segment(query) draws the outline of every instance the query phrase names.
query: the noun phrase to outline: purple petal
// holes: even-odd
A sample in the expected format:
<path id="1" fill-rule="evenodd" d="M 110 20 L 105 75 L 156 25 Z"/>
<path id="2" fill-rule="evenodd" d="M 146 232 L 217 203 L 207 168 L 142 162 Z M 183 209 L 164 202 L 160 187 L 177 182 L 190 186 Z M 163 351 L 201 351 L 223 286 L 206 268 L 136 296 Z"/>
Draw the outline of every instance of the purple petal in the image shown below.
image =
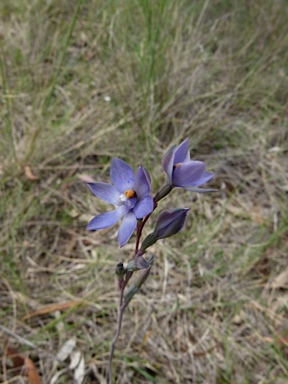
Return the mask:
<path id="1" fill-rule="evenodd" d="M 119 192 L 123 193 L 127 190 L 133 188 L 134 180 L 134 173 L 132 169 L 127 163 L 122 160 L 118 158 L 113 158 L 112 161 L 110 172 L 110 176 L 113 184 Z"/>
<path id="2" fill-rule="evenodd" d="M 154 233 L 157 238 L 163 238 L 171 236 L 179 232 L 182 228 L 185 222 L 187 214 L 190 209 L 175 209 L 171 210 L 163 211 L 159 216 L 157 220 Z"/>
<path id="3" fill-rule="evenodd" d="M 118 241 L 121 247 L 126 244 L 129 239 L 135 230 L 137 221 L 135 216 L 133 212 L 128 212 L 124 217 L 118 233 Z"/>
<path id="4" fill-rule="evenodd" d="M 134 198 L 128 198 L 124 203 L 127 208 L 129 211 L 133 209 L 136 204 L 138 200 L 137 197 L 132 197 Z"/>
<path id="5" fill-rule="evenodd" d="M 123 205 L 116 209 L 111 211 L 100 214 L 92 219 L 88 224 L 87 229 L 88 230 L 95 230 L 105 228 L 110 226 L 116 223 L 121 217 L 127 213 L 127 208 Z"/>
<path id="6" fill-rule="evenodd" d="M 183 161 L 183 162 L 187 162 L 190 161 L 190 151 L 187 151 L 185 158 Z"/>
<path id="7" fill-rule="evenodd" d="M 164 211 L 163 210 L 160 214 L 157 220 L 155 227 L 158 230 L 160 230 L 164 228 L 172 222 L 183 216 L 186 217 L 187 214 L 189 210 L 188 208 L 184 209 L 176 209 L 178 208 Z"/>
<path id="8" fill-rule="evenodd" d="M 187 137 L 177 148 L 175 153 L 174 162 L 173 166 L 174 165 L 181 162 L 181 163 L 185 161 L 187 155 L 189 143 L 189 139 Z"/>
<path id="9" fill-rule="evenodd" d="M 210 180 L 214 175 L 214 173 L 205 171 L 203 174 L 198 180 L 196 184 L 193 185 L 197 186 L 201 185 L 203 184 Z"/>
<path id="10" fill-rule="evenodd" d="M 151 181 L 150 176 L 148 172 L 144 167 L 140 166 L 139 166 L 136 174 L 134 186 L 135 192 L 136 190 L 137 198 L 140 200 L 146 196 L 150 193 L 150 183 Z"/>
<path id="11" fill-rule="evenodd" d="M 175 169 L 173 173 L 173 186 L 178 186 L 182 187 L 189 186 L 195 186 L 200 185 L 199 182 L 202 176 L 205 171 L 205 163 L 200 161 L 188 161 L 190 162 L 183 163 L 177 167 Z"/>
<path id="12" fill-rule="evenodd" d="M 147 168 L 142 167 L 144 174 L 145 172 L 146 178 L 147 180 L 150 186 L 151 186 L 151 177 L 149 173 L 146 169 Z"/>
<path id="13" fill-rule="evenodd" d="M 154 207 L 154 204 L 152 196 L 148 195 L 143 199 L 138 202 L 135 206 L 133 210 L 137 219 L 140 219 L 146 216 L 153 211 Z"/>
<path id="14" fill-rule="evenodd" d="M 162 161 L 162 166 L 168 177 L 169 182 L 172 184 L 172 175 L 173 171 L 174 159 L 176 148 L 175 144 L 174 146 L 169 149 L 164 155 Z"/>
<path id="15" fill-rule="evenodd" d="M 120 194 L 117 189 L 113 186 L 107 183 L 101 182 L 97 182 L 89 183 L 91 182 L 87 183 L 87 184 L 90 189 L 93 193 L 95 195 L 101 199 L 105 201 L 115 205 L 119 205 L 119 196 Z"/>

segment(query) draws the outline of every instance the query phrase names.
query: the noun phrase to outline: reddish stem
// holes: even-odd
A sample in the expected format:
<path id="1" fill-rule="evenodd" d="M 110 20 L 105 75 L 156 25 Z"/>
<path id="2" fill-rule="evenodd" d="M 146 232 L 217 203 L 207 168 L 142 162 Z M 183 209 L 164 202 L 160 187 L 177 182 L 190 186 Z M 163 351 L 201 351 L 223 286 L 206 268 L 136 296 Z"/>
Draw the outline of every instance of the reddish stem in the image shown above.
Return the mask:
<path id="1" fill-rule="evenodd" d="M 137 222 L 137 236 L 135 250 L 135 254 L 134 258 L 136 257 L 139 249 L 139 246 L 142 233 L 144 227 L 149 218 L 158 205 L 154 197 L 154 206 L 153 211 L 149 214 L 142 220 Z"/>
<path id="2" fill-rule="evenodd" d="M 109 367 L 108 371 L 109 373 L 109 384 L 112 384 L 112 364 L 116 343 L 120 334 L 121 330 L 123 316 L 125 309 L 130 302 L 123 302 L 124 295 L 124 291 L 129 281 L 133 274 L 133 271 L 127 271 L 125 275 L 125 279 L 122 284 L 120 289 L 119 304 L 118 314 L 117 329 L 116 334 L 111 344 L 109 360 Z M 154 206 L 153 211 L 149 214 L 143 219 L 137 221 L 137 235 L 135 249 L 135 254 L 134 258 L 136 257 L 139 251 L 139 246 L 142 233 L 144 227 L 147 221 L 157 206 L 157 203 L 154 197 Z"/>

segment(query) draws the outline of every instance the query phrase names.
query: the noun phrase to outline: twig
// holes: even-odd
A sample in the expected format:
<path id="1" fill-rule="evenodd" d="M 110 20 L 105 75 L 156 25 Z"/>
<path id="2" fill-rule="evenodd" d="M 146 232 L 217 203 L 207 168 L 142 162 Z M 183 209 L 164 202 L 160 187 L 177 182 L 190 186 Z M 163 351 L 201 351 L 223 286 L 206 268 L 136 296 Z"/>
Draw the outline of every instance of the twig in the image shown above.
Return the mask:
<path id="1" fill-rule="evenodd" d="M 117 329 L 116 334 L 114 338 L 111 343 L 109 359 L 109 384 L 112 384 L 112 363 L 116 344 L 118 339 L 121 332 L 122 321 L 124 312 L 129 303 L 134 295 L 138 292 L 143 284 L 146 280 L 150 273 L 154 258 L 154 256 L 149 267 L 140 271 L 139 272 L 139 276 L 137 280 L 131 284 L 125 296 L 125 300 L 123 303 L 124 295 L 124 290 L 129 280 L 133 273 L 128 274 L 128 271 L 126 275 L 126 281 L 125 279 L 126 284 L 121 287 L 119 301 L 119 307 L 117 323 Z"/>
<path id="2" fill-rule="evenodd" d="M 123 316 L 125 309 L 127 306 L 129 302 L 125 302 L 120 306 L 119 310 L 117 324 L 117 330 L 116 334 L 111 343 L 109 359 L 109 384 L 112 384 L 112 364 L 115 348 L 116 344 L 120 334 L 121 330 Z M 122 295 L 122 301 L 123 299 L 123 293 Z"/>
<path id="3" fill-rule="evenodd" d="M 133 288 L 134 292 L 123 302 L 124 296 L 124 291 L 129 281 L 133 274 L 133 271 L 126 271 L 125 278 L 124 282 L 121 278 L 122 283 L 119 286 L 120 290 L 119 301 L 119 306 L 117 324 L 117 329 L 116 334 L 111 343 L 109 358 L 109 366 L 108 370 L 109 380 L 108 384 L 112 384 L 112 365 L 114 354 L 116 344 L 118 339 L 121 332 L 122 321 L 125 310 L 132 298 L 138 291 L 147 278 L 150 273 L 153 261 L 152 261 L 151 265 L 147 268 L 142 276 L 138 279 L 138 283 Z M 147 221 L 157 206 L 157 203 L 154 197 L 154 207 L 152 212 L 146 216 L 144 220 L 138 220 L 137 225 L 137 232 L 134 260 L 140 255 L 138 254 L 141 235 L 142 235 L 142 231 Z"/>

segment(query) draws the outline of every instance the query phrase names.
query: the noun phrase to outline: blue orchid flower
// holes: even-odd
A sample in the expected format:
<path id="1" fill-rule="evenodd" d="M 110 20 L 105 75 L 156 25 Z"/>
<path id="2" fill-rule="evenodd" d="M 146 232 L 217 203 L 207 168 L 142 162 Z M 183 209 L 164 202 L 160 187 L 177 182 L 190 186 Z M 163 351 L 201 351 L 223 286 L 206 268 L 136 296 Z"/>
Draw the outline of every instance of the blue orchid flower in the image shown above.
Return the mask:
<path id="1" fill-rule="evenodd" d="M 204 192 L 215 191 L 214 189 L 210 189 L 196 188 L 199 186 L 210 180 L 214 175 L 214 174 L 205 170 L 206 168 L 205 162 L 199 161 L 190 160 L 190 153 L 188 149 L 189 141 L 190 140 L 186 139 L 177 147 L 175 145 L 166 152 L 162 160 L 162 166 L 168 177 L 168 185 L 171 187 L 179 187 L 183 188 L 188 189 L 195 192 Z"/>
<path id="2" fill-rule="evenodd" d="M 154 207 L 153 197 L 150 195 L 151 183 L 151 179 L 147 170 L 141 166 L 138 167 L 135 178 L 132 168 L 125 162 L 118 158 L 113 158 L 110 170 L 110 174 L 112 185 L 104 182 L 86 182 L 93 194 L 103 200 L 118 207 L 114 210 L 99 214 L 90 221 L 87 227 L 88 230 L 97 230 L 111 226 L 123 217 L 118 234 L 118 240 L 121 247 L 126 244 L 136 228 L 137 219 L 142 219 L 153 211 Z"/>

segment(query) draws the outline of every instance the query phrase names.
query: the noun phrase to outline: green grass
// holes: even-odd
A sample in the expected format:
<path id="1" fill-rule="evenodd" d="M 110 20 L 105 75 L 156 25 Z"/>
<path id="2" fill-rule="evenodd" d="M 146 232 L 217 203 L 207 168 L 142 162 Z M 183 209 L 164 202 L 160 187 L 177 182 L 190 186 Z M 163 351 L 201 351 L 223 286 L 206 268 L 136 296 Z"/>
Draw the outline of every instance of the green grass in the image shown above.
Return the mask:
<path id="1" fill-rule="evenodd" d="M 0 244 L 1 266 L 0 318 L 3 325 L 11 330 L 15 337 L 3 333 L 1 338 L 23 353 L 30 347 L 20 336 L 41 348 L 30 352 L 44 383 L 64 367 L 52 359 L 67 340 L 76 336 L 76 349 L 84 355 L 86 370 L 85 383 L 106 382 L 110 342 L 116 331 L 118 293 L 114 270 L 120 260 L 127 262 L 132 258 L 132 244 L 119 250 L 116 237 L 117 226 L 93 233 L 86 232 L 85 228 L 90 217 L 111 208 L 91 195 L 78 177 L 85 173 L 98 180 L 109 181 L 109 168 L 112 156 L 121 157 L 135 168 L 142 163 L 151 172 L 154 193 L 164 181 L 160 160 L 167 148 L 189 136 L 192 158 L 205 161 L 215 177 L 208 185 L 220 189 L 217 193 L 201 195 L 176 190 L 159 204 L 161 209 L 169 207 L 191 207 L 185 228 L 177 236 L 159 242 L 150 249 L 156 254 L 153 269 L 141 292 L 131 302 L 124 317 L 123 330 L 117 345 L 114 365 L 115 383 L 239 383 L 284 384 L 288 379 L 287 346 L 283 340 L 287 335 L 287 281 L 275 287 L 275 278 L 287 268 L 288 100 L 288 3 L 284 1 L 182 1 L 58 0 L 44 1 L 2 0 L 0 6 Z M 83 304 L 35 315 L 25 321 L 24 316 L 46 306 L 77 300 L 83 300 Z M 9 381 L 13 375 L 3 362 L 0 371 L 0 381 Z M 68 371 L 57 379 L 59 383 L 67 383 L 71 378 Z M 157 216 L 151 216 L 152 226 Z"/>

